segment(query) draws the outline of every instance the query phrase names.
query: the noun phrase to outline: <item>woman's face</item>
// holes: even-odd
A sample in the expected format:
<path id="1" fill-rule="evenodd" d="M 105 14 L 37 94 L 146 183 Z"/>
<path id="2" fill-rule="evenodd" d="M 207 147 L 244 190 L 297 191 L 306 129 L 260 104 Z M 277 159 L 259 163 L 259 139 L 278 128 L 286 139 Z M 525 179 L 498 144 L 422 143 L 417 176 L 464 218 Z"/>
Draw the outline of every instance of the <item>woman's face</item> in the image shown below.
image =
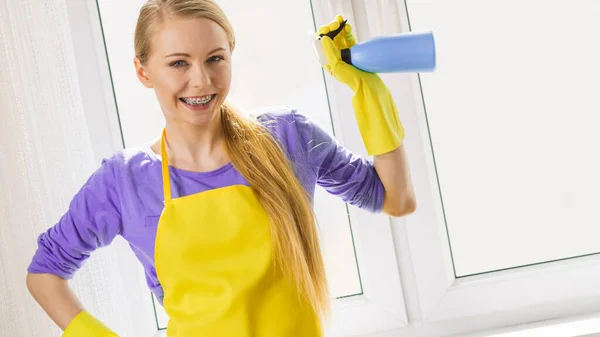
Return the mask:
<path id="1" fill-rule="evenodd" d="M 142 65 L 137 58 L 135 59 L 136 71 L 139 79 L 146 87 L 154 89 L 160 105 L 167 121 L 190 124 L 196 126 L 206 125 L 219 115 L 221 106 L 229 92 L 231 80 L 231 49 L 226 33 L 223 28 L 213 21 L 204 18 L 194 19 L 167 18 L 163 23 L 160 29 L 153 37 L 151 41 L 151 52 L 146 63 Z"/>

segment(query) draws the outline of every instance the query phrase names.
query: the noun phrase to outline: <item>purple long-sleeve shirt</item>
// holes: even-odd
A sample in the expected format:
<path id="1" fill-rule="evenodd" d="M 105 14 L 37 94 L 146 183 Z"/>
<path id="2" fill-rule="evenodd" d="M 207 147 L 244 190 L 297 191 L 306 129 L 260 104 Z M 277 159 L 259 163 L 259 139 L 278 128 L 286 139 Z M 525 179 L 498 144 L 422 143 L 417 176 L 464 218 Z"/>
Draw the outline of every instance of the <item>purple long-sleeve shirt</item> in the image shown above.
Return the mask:
<path id="1" fill-rule="evenodd" d="M 163 187 L 161 173 L 161 158 L 152 151 L 149 144 L 140 147 L 125 149 L 104 160 L 74 197 L 67 210 L 58 223 L 39 236 L 37 249 L 28 268 L 29 273 L 49 273 L 70 280 L 94 250 L 110 244 L 117 235 L 121 235 L 127 241 L 144 268 L 148 286 L 162 303 L 163 293 L 154 268 L 154 245 L 158 220 L 163 208 Z M 316 184 L 348 203 L 372 212 L 380 212 L 383 204 L 384 188 L 371 162 L 353 154 L 339 144 L 322 129 L 305 116 L 288 107 L 274 107 L 259 115 L 257 119 L 271 131 L 292 163 L 294 171 L 305 189 L 313 196 Z M 246 180 L 230 163 L 211 172 L 193 172 L 170 167 L 173 198 L 237 184 L 250 185 Z"/>

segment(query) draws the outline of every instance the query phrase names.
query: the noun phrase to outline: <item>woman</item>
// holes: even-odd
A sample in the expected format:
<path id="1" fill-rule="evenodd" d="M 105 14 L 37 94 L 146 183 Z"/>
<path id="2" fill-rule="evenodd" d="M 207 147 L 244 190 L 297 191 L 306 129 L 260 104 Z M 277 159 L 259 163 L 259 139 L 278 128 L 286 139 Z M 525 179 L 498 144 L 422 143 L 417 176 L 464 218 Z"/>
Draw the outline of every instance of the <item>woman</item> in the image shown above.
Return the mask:
<path id="1" fill-rule="evenodd" d="M 350 153 L 303 115 L 284 106 L 266 111 L 255 120 L 244 117 L 226 102 L 231 82 L 231 54 L 235 45 L 233 30 L 224 13 L 212 0 L 150 0 L 141 9 L 135 33 L 135 67 L 140 83 L 155 91 L 165 118 L 165 128 L 161 137 L 144 148 L 126 149 L 105 160 L 75 196 L 68 210 L 57 224 L 39 237 L 38 248 L 28 269 L 27 283 L 32 295 L 67 336 L 117 336 L 110 329 L 88 313 L 69 289 L 67 282 L 96 248 L 108 245 L 119 234 L 126 239 L 145 269 L 148 284 L 169 315 L 168 336 L 322 336 L 321 320 L 328 312 L 328 290 L 311 204 L 316 183 L 349 203 L 370 211 L 402 216 L 415 210 L 415 200 L 402 144 L 403 130 L 390 94 L 377 75 L 362 72 L 340 60 L 340 48 L 354 44 L 349 24 L 333 42 L 327 35 L 321 39 L 329 63 L 325 68 L 354 91 L 353 105 L 366 148 L 374 158 L 374 164 Z M 319 35 L 335 30 L 343 20 L 339 15 L 334 22 L 320 28 Z"/>

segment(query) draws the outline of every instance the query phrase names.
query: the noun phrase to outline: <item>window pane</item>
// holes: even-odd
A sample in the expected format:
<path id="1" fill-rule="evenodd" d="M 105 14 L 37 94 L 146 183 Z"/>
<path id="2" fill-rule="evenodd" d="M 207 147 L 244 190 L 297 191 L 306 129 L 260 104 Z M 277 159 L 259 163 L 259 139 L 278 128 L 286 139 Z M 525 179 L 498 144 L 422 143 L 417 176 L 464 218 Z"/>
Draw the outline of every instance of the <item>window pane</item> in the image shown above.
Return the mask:
<path id="1" fill-rule="evenodd" d="M 438 67 L 435 73 L 421 75 L 422 87 L 456 273 L 461 276 L 573 257 L 600 252 L 600 215 L 597 211 L 600 200 L 600 162 L 597 149 L 600 139 L 597 129 L 600 122 L 600 102 L 597 97 L 600 86 L 600 49 L 595 41 L 600 30 L 600 2 L 594 0 L 552 1 L 515 0 L 503 1 L 407 0 L 412 31 L 435 30 L 438 54 Z"/>
<path id="2" fill-rule="evenodd" d="M 236 105 L 248 111 L 271 105 L 292 105 L 315 121 L 331 134 L 333 134 L 323 75 L 307 36 L 314 28 L 311 6 L 308 0 L 281 1 L 273 0 L 246 1 L 240 0 L 219 1 L 233 23 L 237 38 L 233 61 L 233 83 L 229 97 Z M 136 145 L 158 136 L 164 124 L 164 119 L 153 92 L 141 85 L 136 77 L 133 65 L 133 34 L 139 9 L 145 1 L 98 0 L 120 118 L 123 136 L 127 147 Z M 315 207 L 320 229 L 329 280 L 333 296 L 338 297 L 355 295 L 362 292 L 346 205 L 339 199 L 330 195 L 319 187 L 315 196 Z M 164 312 L 159 312 L 159 320 L 165 322 Z"/>

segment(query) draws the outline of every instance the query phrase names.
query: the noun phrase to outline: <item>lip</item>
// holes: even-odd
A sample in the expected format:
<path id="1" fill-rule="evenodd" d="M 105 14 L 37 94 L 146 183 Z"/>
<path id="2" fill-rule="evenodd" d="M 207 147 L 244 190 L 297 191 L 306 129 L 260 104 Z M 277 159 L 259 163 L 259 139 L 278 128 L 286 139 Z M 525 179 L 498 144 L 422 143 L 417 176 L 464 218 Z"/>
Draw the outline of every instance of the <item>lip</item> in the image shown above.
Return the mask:
<path id="1" fill-rule="evenodd" d="M 208 104 L 204 105 L 193 106 L 186 103 L 181 99 L 184 98 L 200 98 L 208 96 L 208 95 L 199 96 L 181 97 L 179 100 L 185 107 L 193 111 L 201 111 L 206 110 L 212 107 L 217 95 L 216 94 L 212 94 L 213 98 L 211 100 Z"/>
<path id="2" fill-rule="evenodd" d="M 217 94 L 215 93 L 211 93 L 213 94 L 208 94 L 197 96 L 184 96 L 179 98 L 183 98 L 192 99 L 198 98 L 202 98 L 211 95 L 209 96 L 213 96 Z"/>

